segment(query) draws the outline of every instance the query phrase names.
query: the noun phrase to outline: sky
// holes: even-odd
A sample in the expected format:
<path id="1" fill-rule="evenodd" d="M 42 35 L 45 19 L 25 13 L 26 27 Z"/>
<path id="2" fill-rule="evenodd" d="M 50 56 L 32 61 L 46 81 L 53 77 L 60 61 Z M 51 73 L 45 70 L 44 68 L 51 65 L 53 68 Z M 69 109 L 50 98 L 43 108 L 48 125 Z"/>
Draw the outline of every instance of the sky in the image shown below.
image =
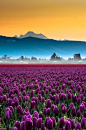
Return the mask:
<path id="1" fill-rule="evenodd" d="M 45 35 L 47 37 L 51 39 L 57 39 L 55 40 L 62 39 L 73 40 L 86 41 L 86 0 L 0 0 L 0 35 L 9 36 L 19 35 L 23 34 L 23 35 L 29 31 L 32 31 L 38 34 L 41 33 Z"/>

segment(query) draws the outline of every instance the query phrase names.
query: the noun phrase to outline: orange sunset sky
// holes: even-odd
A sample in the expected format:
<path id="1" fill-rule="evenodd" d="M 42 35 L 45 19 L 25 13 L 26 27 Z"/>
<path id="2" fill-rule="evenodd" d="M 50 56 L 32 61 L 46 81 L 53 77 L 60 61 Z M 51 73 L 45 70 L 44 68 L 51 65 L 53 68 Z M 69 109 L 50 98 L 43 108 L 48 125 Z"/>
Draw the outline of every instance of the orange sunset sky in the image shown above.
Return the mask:
<path id="1" fill-rule="evenodd" d="M 0 35 L 9 36 L 11 36 L 23 34 L 27 33 L 28 31 L 32 31 L 36 33 L 41 33 L 45 35 L 47 37 L 53 39 L 61 39 L 74 40 L 85 41 L 86 39 L 86 0 L 0 0 Z"/>

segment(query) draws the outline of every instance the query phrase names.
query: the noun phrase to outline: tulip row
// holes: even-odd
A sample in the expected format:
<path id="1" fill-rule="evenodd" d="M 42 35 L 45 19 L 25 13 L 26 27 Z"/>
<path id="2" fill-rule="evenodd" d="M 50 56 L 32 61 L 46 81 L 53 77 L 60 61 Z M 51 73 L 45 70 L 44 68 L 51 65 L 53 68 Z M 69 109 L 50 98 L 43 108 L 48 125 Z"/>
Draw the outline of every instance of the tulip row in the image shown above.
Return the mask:
<path id="1" fill-rule="evenodd" d="M 83 129 L 84 130 L 86 129 L 86 107 L 85 109 L 86 103 L 86 67 L 63 67 L 46 67 L 21 67 L 11 68 L 13 67 L 5 68 L 7 67 L 4 67 L 0 68 L 0 129 L 3 130 L 51 130 L 73 130 L 71 129 L 79 130 Z"/>

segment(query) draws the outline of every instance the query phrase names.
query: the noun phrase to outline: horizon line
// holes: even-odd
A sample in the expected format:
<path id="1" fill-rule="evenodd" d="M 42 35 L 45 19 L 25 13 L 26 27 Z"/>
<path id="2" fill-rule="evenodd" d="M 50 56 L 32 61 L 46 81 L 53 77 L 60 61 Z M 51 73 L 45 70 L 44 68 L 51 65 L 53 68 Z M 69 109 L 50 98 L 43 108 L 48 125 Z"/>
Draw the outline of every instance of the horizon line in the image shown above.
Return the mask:
<path id="1" fill-rule="evenodd" d="M 25 38 L 26 38 L 30 37 L 35 38 L 46 40 L 50 40 L 63 41 L 73 41 L 86 42 L 86 40 L 82 40 L 74 39 L 55 39 L 49 38 L 45 39 L 36 37 L 30 36 L 26 37 Z M 18 35 L 12 36 L 4 35 L 0 35 L 0 36 L 4 37 L 15 38 L 20 39 L 24 39 L 24 38 L 14 37 Z M 38 33 L 43 35 L 46 36 L 44 34 L 40 33 Z M 21 35 L 22 35 L 22 34 L 21 33 Z"/>

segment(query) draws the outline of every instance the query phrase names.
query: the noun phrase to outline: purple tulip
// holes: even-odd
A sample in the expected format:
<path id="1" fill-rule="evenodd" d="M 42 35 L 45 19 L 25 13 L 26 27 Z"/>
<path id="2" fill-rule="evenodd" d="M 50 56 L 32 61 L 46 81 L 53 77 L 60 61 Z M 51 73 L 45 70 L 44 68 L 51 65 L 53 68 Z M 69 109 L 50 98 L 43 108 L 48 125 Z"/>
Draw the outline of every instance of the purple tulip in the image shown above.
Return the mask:
<path id="1" fill-rule="evenodd" d="M 71 113 L 74 117 L 76 114 L 76 108 L 74 107 L 72 107 L 71 112 Z"/>
<path id="2" fill-rule="evenodd" d="M 46 117 L 45 120 L 45 125 L 47 128 L 47 123 L 50 118 L 51 117 Z"/>
<path id="3" fill-rule="evenodd" d="M 25 116 L 22 116 L 22 121 L 25 121 L 27 119 L 27 115 L 23 115 Z"/>
<path id="4" fill-rule="evenodd" d="M 31 101 L 30 106 L 31 109 L 34 109 L 36 104 L 36 102 L 35 101 Z"/>
<path id="5" fill-rule="evenodd" d="M 6 128 L 2 128 L 2 130 L 6 130 Z"/>
<path id="6" fill-rule="evenodd" d="M 41 97 L 41 94 L 38 94 L 38 98 L 41 102 L 42 95 Z"/>
<path id="7" fill-rule="evenodd" d="M 45 102 L 45 98 L 43 97 L 42 96 L 41 102 Z"/>
<path id="8" fill-rule="evenodd" d="M 52 95 L 54 95 L 56 91 L 54 90 L 56 89 L 52 89 L 51 92 Z"/>
<path id="9" fill-rule="evenodd" d="M 29 99 L 29 96 L 26 96 L 26 101 L 30 100 Z"/>
<path id="10" fill-rule="evenodd" d="M 27 95 L 26 94 L 26 91 L 24 89 L 23 91 L 23 96 Z"/>
<path id="11" fill-rule="evenodd" d="M 6 111 L 5 114 L 5 119 L 9 119 L 10 118 L 10 114 L 9 111 Z"/>
<path id="12" fill-rule="evenodd" d="M 25 130 L 32 130 L 33 124 L 32 120 L 29 118 L 28 117 L 25 121 L 24 127 L 25 125 Z"/>
<path id="13" fill-rule="evenodd" d="M 53 102 L 54 100 L 55 102 L 56 97 L 54 94 L 52 97 Z"/>
<path id="14" fill-rule="evenodd" d="M 61 105 L 61 110 L 64 105 L 65 107 L 65 104 L 63 102 Z"/>
<path id="15" fill-rule="evenodd" d="M 81 96 L 81 101 L 84 97 L 83 94 L 79 95 Z"/>
<path id="16" fill-rule="evenodd" d="M 61 127 L 63 128 L 60 128 L 60 130 L 65 130 L 65 127 Z"/>
<path id="17" fill-rule="evenodd" d="M 75 130 L 76 129 L 77 130 L 81 130 L 81 124 L 78 122 L 77 122 Z"/>
<path id="18" fill-rule="evenodd" d="M 5 101 L 7 100 L 7 96 L 5 94 L 3 97 L 4 102 Z"/>
<path id="19" fill-rule="evenodd" d="M 45 108 L 43 108 L 43 113 L 46 114 L 47 109 Z"/>
<path id="20" fill-rule="evenodd" d="M 78 110 L 76 115 L 78 116 L 76 117 L 80 117 L 81 116 L 81 112 L 82 111 Z"/>
<path id="21" fill-rule="evenodd" d="M 51 110 L 52 112 L 55 105 L 53 103 L 51 106 Z"/>
<path id="22" fill-rule="evenodd" d="M 13 100 L 11 105 L 14 107 L 15 106 L 15 102 Z"/>
<path id="23" fill-rule="evenodd" d="M 29 110 L 27 106 L 25 108 L 26 113 L 27 112 L 29 111 Z"/>
<path id="24" fill-rule="evenodd" d="M 74 108 L 74 104 L 72 103 L 70 103 L 70 106 L 71 110 L 73 106 Z"/>
<path id="25" fill-rule="evenodd" d="M 82 128 L 86 126 L 86 118 L 83 117 L 81 120 L 81 126 Z"/>
<path id="26" fill-rule="evenodd" d="M 37 118 L 35 117 L 33 117 L 33 126 L 36 126 L 37 124 Z"/>
<path id="27" fill-rule="evenodd" d="M 47 128 L 49 129 L 53 129 L 53 122 L 50 118 L 47 122 Z"/>
<path id="28" fill-rule="evenodd" d="M 17 112 L 20 113 L 22 108 L 21 107 L 19 104 L 17 107 Z"/>
<path id="29" fill-rule="evenodd" d="M 52 100 L 52 94 L 49 94 L 49 99 Z"/>
<path id="30" fill-rule="evenodd" d="M 39 118 L 43 118 L 43 113 L 40 113 L 39 116 Z"/>
<path id="31" fill-rule="evenodd" d="M 76 103 L 77 99 L 76 94 L 75 96 L 74 94 L 72 98 L 74 103 L 75 101 Z"/>
<path id="32" fill-rule="evenodd" d="M 63 116 L 59 121 L 59 128 L 62 128 L 64 126 L 65 122 L 65 120 Z"/>
<path id="33" fill-rule="evenodd" d="M 18 130 L 18 128 L 17 127 L 13 127 L 12 130 Z"/>
<path id="34" fill-rule="evenodd" d="M 52 103 L 52 102 L 49 98 L 46 102 L 46 108 L 51 107 Z"/>
<path id="35" fill-rule="evenodd" d="M 84 111 L 84 116 L 86 119 L 86 111 Z"/>
<path id="36" fill-rule="evenodd" d="M 31 119 L 32 119 L 32 115 L 30 114 L 28 114 L 27 117 Z"/>
<path id="37" fill-rule="evenodd" d="M 35 112 L 34 110 L 33 117 L 36 117 L 38 119 L 39 118 L 39 114 L 36 110 Z"/>
<path id="38" fill-rule="evenodd" d="M 70 130 L 71 128 L 71 122 L 67 120 L 65 123 L 65 130 Z"/>
<path id="39" fill-rule="evenodd" d="M 42 122 L 41 129 L 41 130 L 45 130 L 45 127 L 43 123 Z"/>
<path id="40" fill-rule="evenodd" d="M 48 94 L 49 92 L 48 88 L 47 90 L 46 88 L 45 93 Z"/>
<path id="41" fill-rule="evenodd" d="M 77 103 L 80 104 L 81 100 L 81 98 L 77 98 Z"/>
<path id="42" fill-rule="evenodd" d="M 75 124 L 74 120 L 70 119 L 66 119 L 71 122 L 71 128 L 74 129 L 75 129 Z"/>
<path id="43" fill-rule="evenodd" d="M 12 102 L 12 99 L 8 98 L 7 101 L 7 105 L 11 106 Z"/>
<path id="44" fill-rule="evenodd" d="M 84 111 L 85 105 L 83 104 L 81 104 L 79 108 L 82 113 Z"/>
<path id="45" fill-rule="evenodd" d="M 22 97 L 20 96 L 18 98 L 20 103 L 22 101 Z"/>
<path id="46" fill-rule="evenodd" d="M 15 122 L 15 126 L 16 126 L 18 130 L 20 130 L 20 123 L 21 122 L 17 121 Z"/>
<path id="47" fill-rule="evenodd" d="M 20 126 L 20 130 L 25 130 L 25 125 L 24 127 L 25 121 L 22 121 Z"/>
<path id="48" fill-rule="evenodd" d="M 58 107 L 55 105 L 54 104 L 53 113 L 55 113 L 55 115 L 58 111 Z"/>
<path id="49" fill-rule="evenodd" d="M 54 116 L 52 119 L 53 123 L 53 127 L 57 126 L 56 125 L 56 120 Z"/>
<path id="50" fill-rule="evenodd" d="M 10 110 L 13 112 L 14 111 L 12 106 L 10 106 Z"/>
<path id="51" fill-rule="evenodd" d="M 23 102 L 26 102 L 26 96 L 23 96 Z"/>
<path id="52" fill-rule="evenodd" d="M 39 128 L 41 128 L 42 122 L 42 118 L 38 118 L 37 121 L 36 127 Z"/>
<path id="53" fill-rule="evenodd" d="M 63 106 L 61 110 L 64 115 L 67 111 L 67 107 L 65 106 Z"/>
<path id="54" fill-rule="evenodd" d="M 48 115 L 50 115 L 50 108 L 47 108 L 46 113 Z"/>
<path id="55" fill-rule="evenodd" d="M 71 99 L 72 97 L 72 95 L 69 91 L 68 93 L 68 99 Z"/>

